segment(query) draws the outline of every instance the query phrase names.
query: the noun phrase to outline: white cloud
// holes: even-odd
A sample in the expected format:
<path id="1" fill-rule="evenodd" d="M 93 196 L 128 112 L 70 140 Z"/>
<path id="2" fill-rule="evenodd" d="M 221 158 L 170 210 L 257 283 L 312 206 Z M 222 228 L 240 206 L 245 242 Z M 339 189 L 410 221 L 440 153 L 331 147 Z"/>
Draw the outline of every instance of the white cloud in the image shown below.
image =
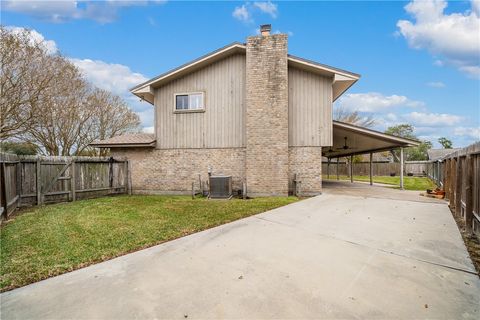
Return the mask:
<path id="1" fill-rule="evenodd" d="M 290 37 L 291 37 L 295 34 L 291 31 L 283 32 L 277 29 L 278 30 L 273 31 L 272 34 L 286 34 Z M 256 35 L 260 35 L 261 34 L 260 29 L 261 28 L 256 28 L 254 31 L 254 32 Z"/>
<path id="2" fill-rule="evenodd" d="M 447 86 L 442 82 L 438 81 L 434 81 L 432 82 L 428 82 L 427 85 L 428 86 L 435 88 L 444 88 Z"/>
<path id="3" fill-rule="evenodd" d="M 448 137 L 453 141 L 455 146 L 467 146 L 480 139 L 480 129 L 474 119 L 472 119 L 458 115 L 446 113 L 435 113 L 429 112 L 423 102 L 411 100 L 405 96 L 399 95 L 386 95 L 379 93 L 364 93 L 346 94 L 342 97 L 334 104 L 334 108 L 343 108 L 349 111 L 355 111 L 359 112 L 360 117 L 371 116 L 375 121 L 374 129 L 382 132 L 389 127 L 401 124 L 411 124 L 415 129 L 415 133 L 419 139 L 431 141 L 435 144 L 438 138 L 442 136 Z M 407 108 L 420 107 L 413 111 Z"/>
<path id="4" fill-rule="evenodd" d="M 456 13 L 446 14 L 444 10 L 448 6 L 445 0 L 428 1 L 414 0 L 405 6 L 405 10 L 414 17 L 414 22 L 406 20 L 398 20 L 397 25 L 399 31 L 406 39 L 410 47 L 417 49 L 426 49 L 436 58 L 435 65 L 441 65 L 446 64 L 455 66 L 461 71 L 470 76 L 480 76 L 480 8 L 480 2 L 477 0 L 471 2 L 472 9 L 462 13 Z"/>
<path id="5" fill-rule="evenodd" d="M 251 15 L 248 9 L 246 4 L 241 5 L 243 6 L 235 7 L 235 8 L 232 14 L 233 17 L 241 21 L 246 22 L 251 22 Z"/>
<path id="6" fill-rule="evenodd" d="M 143 127 L 143 132 L 146 133 L 154 133 L 154 126 L 151 126 L 147 127 Z"/>
<path id="7" fill-rule="evenodd" d="M 460 65 L 459 70 L 473 77 L 479 77 L 480 79 L 480 66 L 461 66 Z"/>
<path id="8" fill-rule="evenodd" d="M 470 138 L 474 140 L 475 141 L 480 141 L 480 127 L 456 127 L 454 130 L 454 134 L 458 136 L 465 136 Z"/>
<path id="9" fill-rule="evenodd" d="M 405 118 L 409 120 L 415 126 L 433 126 L 431 127 L 440 126 L 451 126 L 460 122 L 464 119 L 460 116 L 449 114 L 429 113 L 419 112 L 412 112 L 405 115 Z"/>
<path id="10" fill-rule="evenodd" d="M 147 127 L 153 125 L 153 109 L 150 104 L 142 101 L 130 93 L 129 89 L 139 84 L 148 80 L 144 75 L 134 72 L 127 66 L 121 64 L 107 63 L 101 60 L 81 59 L 70 58 L 70 61 L 76 65 L 81 70 L 85 77 L 87 79 L 96 86 L 102 89 L 109 91 L 118 95 L 125 99 L 133 110 L 139 115 L 142 125 Z"/>
<path id="11" fill-rule="evenodd" d="M 45 51 L 49 54 L 54 54 L 58 52 L 58 49 L 56 44 L 55 41 L 51 40 L 46 40 L 43 36 L 43 35 L 33 29 L 27 29 L 20 27 L 11 26 L 7 26 L 6 29 L 10 31 L 12 33 L 17 35 L 22 33 L 27 30 L 28 30 L 30 39 L 30 44 L 28 45 L 42 44 L 42 45 L 45 49 Z"/>
<path id="12" fill-rule="evenodd" d="M 138 98 L 136 101 L 132 102 L 129 103 L 131 107 L 131 109 L 137 113 L 139 115 L 142 127 L 146 129 L 148 133 L 149 127 L 153 128 L 154 122 L 154 109 L 151 105 L 146 103 L 147 102 L 141 102 L 139 102 Z"/>
<path id="13" fill-rule="evenodd" d="M 79 59 L 71 58 L 70 60 L 83 72 L 86 78 L 98 87 L 120 95 L 128 91 L 132 87 L 149 79 L 141 74 L 131 71 L 129 67 L 119 64 L 107 63 L 99 60 L 83 59 Z"/>
<path id="14" fill-rule="evenodd" d="M 399 95 L 393 95 L 387 96 L 380 93 L 372 92 L 366 93 L 346 94 L 339 98 L 337 105 L 348 110 L 362 112 L 374 112 L 385 111 L 394 107 L 398 107 L 402 106 L 407 107 L 419 107 L 424 105 L 424 103 L 419 101 L 411 100 L 405 96 Z"/>
<path id="15" fill-rule="evenodd" d="M 389 113 L 385 115 L 385 118 L 390 121 L 395 121 L 399 118 L 393 113 Z"/>
<path id="16" fill-rule="evenodd" d="M 247 23 L 253 23 L 254 21 L 253 16 L 254 12 L 258 12 L 270 15 L 274 20 L 278 14 L 278 6 L 270 1 L 257 1 L 252 3 L 246 1 L 243 5 L 235 7 L 233 13 L 232 11 L 232 16 L 238 20 Z"/>
<path id="17" fill-rule="evenodd" d="M 162 4 L 166 1 L 118 1 L 114 0 L 104 1 L 84 1 L 66 0 L 58 1 L 38 0 L 34 1 L 24 0 L 5 0 L 0 2 L 2 11 L 8 11 L 20 13 L 28 15 L 38 19 L 56 23 L 60 23 L 75 19 L 88 19 L 103 23 L 110 23 L 117 19 L 118 11 L 123 7 L 147 5 L 149 2 Z"/>
<path id="18" fill-rule="evenodd" d="M 270 1 L 263 1 L 261 2 L 254 2 L 253 5 L 261 11 L 265 13 L 270 15 L 272 18 L 276 18 L 277 17 L 278 9 L 276 4 L 274 4 Z"/>

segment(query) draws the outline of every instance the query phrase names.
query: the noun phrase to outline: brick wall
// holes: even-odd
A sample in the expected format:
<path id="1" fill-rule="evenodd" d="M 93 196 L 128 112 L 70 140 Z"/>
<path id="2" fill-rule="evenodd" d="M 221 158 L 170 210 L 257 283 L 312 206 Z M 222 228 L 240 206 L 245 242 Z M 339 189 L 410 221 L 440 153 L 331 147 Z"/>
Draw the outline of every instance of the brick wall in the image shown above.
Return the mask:
<path id="1" fill-rule="evenodd" d="M 194 181 L 196 190 L 200 190 L 198 176 L 200 173 L 202 181 L 208 180 L 208 169 L 211 168 L 213 174 L 223 174 L 232 176 L 233 187 L 234 191 L 241 190 L 244 177 L 245 177 L 245 148 L 199 149 L 160 149 L 131 148 L 127 149 L 112 149 L 112 155 L 126 157 L 129 159 L 130 163 L 132 182 L 132 190 L 134 193 L 187 194 L 191 193 L 191 185 Z"/>
<path id="2" fill-rule="evenodd" d="M 247 38 L 246 62 L 246 170 L 247 192 L 249 196 L 280 195 L 284 196 L 288 194 L 288 75 L 287 52 L 287 34 L 276 34 L 267 36 L 257 36 Z"/>
<path id="3" fill-rule="evenodd" d="M 322 190 L 322 160 L 321 147 L 289 147 L 289 175 L 290 189 L 293 193 L 294 189 L 293 180 L 296 173 L 297 180 L 301 181 L 297 190 L 301 196 L 312 196 L 320 194 Z"/>

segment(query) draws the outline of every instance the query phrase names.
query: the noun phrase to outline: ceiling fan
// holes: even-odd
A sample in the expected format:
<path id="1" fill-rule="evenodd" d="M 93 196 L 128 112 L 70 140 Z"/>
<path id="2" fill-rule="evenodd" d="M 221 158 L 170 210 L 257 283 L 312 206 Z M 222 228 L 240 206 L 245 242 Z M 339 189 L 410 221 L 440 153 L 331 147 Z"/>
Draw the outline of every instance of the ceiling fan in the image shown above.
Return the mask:
<path id="1" fill-rule="evenodd" d="M 335 149 L 338 150 L 350 150 L 355 149 L 357 148 L 353 148 L 347 145 L 347 137 L 344 137 L 344 145 L 342 147 L 338 148 Z"/>

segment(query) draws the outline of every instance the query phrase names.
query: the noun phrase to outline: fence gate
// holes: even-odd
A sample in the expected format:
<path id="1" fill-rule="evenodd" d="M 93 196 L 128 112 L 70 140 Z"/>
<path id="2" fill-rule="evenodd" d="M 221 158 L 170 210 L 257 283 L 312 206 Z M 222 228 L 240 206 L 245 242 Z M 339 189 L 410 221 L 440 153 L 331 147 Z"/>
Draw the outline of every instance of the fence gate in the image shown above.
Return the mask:
<path id="1" fill-rule="evenodd" d="M 128 161 L 123 158 L 89 157 L 53 157 L 31 156 L 19 156 L 0 153 L 0 217 L 5 220 L 17 207 L 69 201 L 98 197 L 115 194 L 130 193 L 130 173 Z"/>

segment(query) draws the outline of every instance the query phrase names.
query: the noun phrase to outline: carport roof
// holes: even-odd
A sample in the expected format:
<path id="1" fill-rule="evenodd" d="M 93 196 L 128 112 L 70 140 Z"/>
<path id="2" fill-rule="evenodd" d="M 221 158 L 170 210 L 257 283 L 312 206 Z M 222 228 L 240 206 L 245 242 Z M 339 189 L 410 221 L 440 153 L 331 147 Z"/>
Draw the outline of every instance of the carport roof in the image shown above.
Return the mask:
<path id="1" fill-rule="evenodd" d="M 372 152 L 378 152 L 390 150 L 402 147 L 408 147 L 417 146 L 421 143 L 415 140 L 399 137 L 374 130 L 338 121 L 333 121 L 333 146 L 330 148 L 326 148 L 323 155 L 330 158 L 334 158 L 360 154 L 364 154 Z"/>

